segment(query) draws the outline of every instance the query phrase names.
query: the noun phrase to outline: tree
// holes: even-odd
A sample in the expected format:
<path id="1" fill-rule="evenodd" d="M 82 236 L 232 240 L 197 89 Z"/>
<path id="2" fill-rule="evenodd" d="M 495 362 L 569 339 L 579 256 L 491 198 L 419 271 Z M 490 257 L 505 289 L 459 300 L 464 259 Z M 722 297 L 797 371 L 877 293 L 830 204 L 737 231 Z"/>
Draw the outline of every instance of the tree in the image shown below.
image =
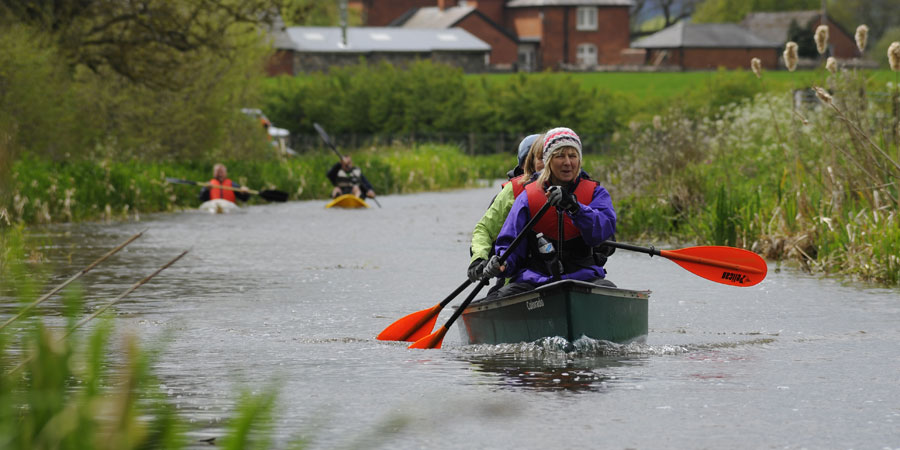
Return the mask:
<path id="1" fill-rule="evenodd" d="M 338 0 L 325 1 L 321 0 L 283 0 L 281 11 L 285 24 L 289 26 L 338 26 L 340 23 L 340 6 Z M 359 9 L 348 8 L 347 13 L 348 26 L 357 26 L 362 25 L 361 12 Z"/>
<path id="2" fill-rule="evenodd" d="M 0 0 L 0 23 L 23 23 L 52 35 L 65 58 L 72 67 L 82 65 L 95 72 L 108 68 L 134 82 L 154 88 L 178 90 L 183 84 L 182 69 L 201 52 L 208 52 L 222 58 L 230 58 L 243 40 L 234 37 L 271 20 L 278 9 L 278 0 L 33 0 Z"/>
<path id="3" fill-rule="evenodd" d="M 696 6 L 695 12 L 692 16 L 693 21 L 699 23 L 718 23 L 729 22 L 736 23 L 741 21 L 749 12 L 770 12 L 804 10 L 821 9 L 821 0 L 705 0 Z"/>
<path id="4" fill-rule="evenodd" d="M 900 27 L 900 15 L 897 11 L 897 0 L 828 0 L 827 13 L 836 21 L 844 26 L 851 34 L 858 25 L 864 24 L 869 27 L 869 45 L 877 41 L 892 27 Z"/>
<path id="5" fill-rule="evenodd" d="M 649 34 L 668 27 L 692 15 L 695 7 L 701 0 L 636 0 L 631 9 L 631 22 L 632 37 Z M 649 30 L 640 30 L 641 26 L 645 19 L 649 19 L 654 20 L 655 29 Z"/>

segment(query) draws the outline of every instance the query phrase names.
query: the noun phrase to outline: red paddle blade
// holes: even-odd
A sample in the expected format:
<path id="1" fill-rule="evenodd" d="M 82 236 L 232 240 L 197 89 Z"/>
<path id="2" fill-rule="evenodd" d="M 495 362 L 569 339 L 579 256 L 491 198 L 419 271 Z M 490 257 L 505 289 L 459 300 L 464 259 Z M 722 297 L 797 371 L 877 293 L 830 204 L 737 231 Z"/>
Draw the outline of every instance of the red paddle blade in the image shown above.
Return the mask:
<path id="1" fill-rule="evenodd" d="M 767 273 L 767 266 L 765 260 L 754 252 L 738 248 L 721 246 L 699 246 L 676 250 L 660 250 L 661 255 L 673 261 L 685 269 L 697 275 L 712 281 L 732 286 L 745 287 L 756 285 L 764 279 Z"/>
<path id="2" fill-rule="evenodd" d="M 441 326 L 437 331 L 416 341 L 407 348 L 411 349 L 440 349 L 442 342 L 447 330 L 446 326 Z"/>
<path id="3" fill-rule="evenodd" d="M 377 335 L 375 339 L 390 341 L 405 341 L 414 342 L 428 335 L 434 327 L 442 306 L 439 304 L 431 308 L 412 313 L 394 322 Z"/>

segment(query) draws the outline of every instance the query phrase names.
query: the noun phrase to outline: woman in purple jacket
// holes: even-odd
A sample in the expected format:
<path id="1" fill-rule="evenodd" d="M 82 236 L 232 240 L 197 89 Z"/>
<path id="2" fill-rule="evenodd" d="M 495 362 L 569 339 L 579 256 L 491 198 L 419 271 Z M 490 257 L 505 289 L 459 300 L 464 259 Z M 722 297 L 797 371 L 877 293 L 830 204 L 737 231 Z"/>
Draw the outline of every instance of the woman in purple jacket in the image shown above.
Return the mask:
<path id="1" fill-rule="evenodd" d="M 606 279 L 606 272 L 602 266 L 605 261 L 601 244 L 605 240 L 612 239 L 616 228 L 616 216 L 609 193 L 581 170 L 582 150 L 580 138 L 570 128 L 555 128 L 547 131 L 543 148 L 544 169 L 536 181 L 526 186 L 525 194 L 516 199 L 496 241 L 495 254 L 485 267 L 484 274 L 489 277 L 502 275 L 510 278 L 510 283 L 488 296 L 488 299 L 503 297 L 523 292 L 553 281 L 572 279 L 608 286 L 615 286 Z M 499 257 L 546 202 L 552 205 L 528 233 L 527 245 L 519 245 L 508 256 L 505 264 L 501 267 Z M 545 239 L 553 244 L 553 250 L 548 253 L 539 251 L 539 242 L 546 244 Z"/>

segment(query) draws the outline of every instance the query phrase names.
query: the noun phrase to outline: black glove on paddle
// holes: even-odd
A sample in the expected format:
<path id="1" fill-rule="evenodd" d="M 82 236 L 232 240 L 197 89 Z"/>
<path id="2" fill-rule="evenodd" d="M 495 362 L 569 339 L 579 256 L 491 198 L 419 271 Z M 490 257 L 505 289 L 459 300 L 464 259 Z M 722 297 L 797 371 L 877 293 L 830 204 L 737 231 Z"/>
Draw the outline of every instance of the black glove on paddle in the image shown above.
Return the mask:
<path id="1" fill-rule="evenodd" d="M 564 210 L 571 215 L 577 214 L 581 209 L 576 197 L 573 194 L 565 192 L 561 186 L 552 186 L 547 190 L 548 203 L 552 206 Z"/>
<path id="2" fill-rule="evenodd" d="M 467 271 L 467 275 L 468 279 L 472 282 L 476 282 L 480 280 L 483 274 L 484 269 L 487 262 L 483 259 L 479 258 L 471 262 L 469 266 Z"/>
<path id="3" fill-rule="evenodd" d="M 501 266 L 502 264 L 499 256 L 494 254 L 484 267 L 483 269 L 482 280 L 484 280 L 496 277 L 501 274 Z"/>

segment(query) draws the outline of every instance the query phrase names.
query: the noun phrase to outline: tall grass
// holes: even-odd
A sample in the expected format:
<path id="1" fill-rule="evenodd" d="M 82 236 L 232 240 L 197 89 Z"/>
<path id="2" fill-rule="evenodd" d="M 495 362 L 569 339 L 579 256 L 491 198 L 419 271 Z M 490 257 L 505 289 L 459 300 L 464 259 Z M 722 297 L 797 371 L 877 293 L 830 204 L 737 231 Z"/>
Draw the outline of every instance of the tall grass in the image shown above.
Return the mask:
<path id="1" fill-rule="evenodd" d="M 602 179 L 607 179 L 621 215 L 618 228 L 622 237 L 651 235 L 685 241 L 745 247 L 775 259 L 795 260 L 810 270 L 892 285 L 900 284 L 900 215 L 898 209 L 900 194 L 900 148 L 896 131 L 897 111 L 883 85 L 862 71 L 844 69 L 832 74 L 821 69 L 812 84 L 823 87 L 818 101 L 795 107 L 792 102 L 792 92 L 761 92 L 753 100 L 720 108 L 718 114 L 684 114 L 682 108 L 673 108 L 655 120 L 636 126 L 630 137 L 629 151 L 594 168 Z"/>
<path id="2" fill-rule="evenodd" d="M 13 164 L 9 195 L 0 198 L 0 211 L 6 210 L 10 221 L 28 224 L 104 219 L 123 219 L 138 220 L 142 214 L 196 207 L 199 188 L 167 183 L 164 179 L 171 177 L 204 182 L 211 178 L 212 163 L 188 162 L 184 163 L 104 160 L 99 161 L 77 160 L 60 163 L 26 156 Z M 454 147 L 425 145 L 412 148 L 370 148 L 351 155 L 379 194 L 406 193 L 471 186 L 479 180 L 501 177 L 514 161 L 511 155 L 467 156 Z M 276 189 L 289 192 L 291 200 L 326 199 L 333 188 L 325 174 L 337 160 L 330 151 L 323 150 L 317 154 L 310 153 L 286 160 L 273 159 L 224 161 L 232 179 L 253 189 Z"/>

